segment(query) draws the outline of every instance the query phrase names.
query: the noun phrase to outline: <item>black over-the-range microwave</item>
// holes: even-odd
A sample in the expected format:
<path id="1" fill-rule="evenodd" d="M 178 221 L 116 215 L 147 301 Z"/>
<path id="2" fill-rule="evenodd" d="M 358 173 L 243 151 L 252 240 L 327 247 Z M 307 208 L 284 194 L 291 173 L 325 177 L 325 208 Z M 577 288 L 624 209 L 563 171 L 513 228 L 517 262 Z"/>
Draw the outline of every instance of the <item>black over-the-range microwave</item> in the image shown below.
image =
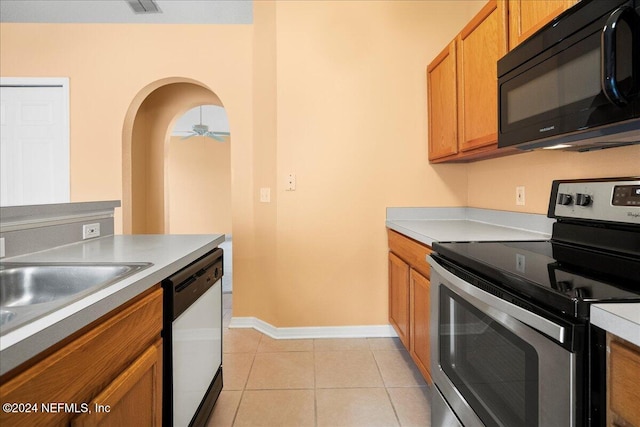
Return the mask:
<path id="1" fill-rule="evenodd" d="M 582 151 L 640 143 L 640 0 L 583 0 L 560 15 L 498 61 L 498 146 L 523 149 L 554 148 Z"/>

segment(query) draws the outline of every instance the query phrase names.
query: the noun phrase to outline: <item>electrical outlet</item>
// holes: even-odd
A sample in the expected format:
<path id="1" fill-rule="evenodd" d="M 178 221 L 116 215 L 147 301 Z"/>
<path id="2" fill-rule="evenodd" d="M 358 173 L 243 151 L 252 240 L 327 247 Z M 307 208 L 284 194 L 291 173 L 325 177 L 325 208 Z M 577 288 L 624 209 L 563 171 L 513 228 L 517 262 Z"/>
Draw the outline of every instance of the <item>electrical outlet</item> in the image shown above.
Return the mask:
<path id="1" fill-rule="evenodd" d="M 296 189 L 296 175 L 293 173 L 291 173 L 287 175 L 286 186 L 286 191 L 295 191 Z"/>
<path id="2" fill-rule="evenodd" d="M 516 269 L 518 272 L 525 273 L 525 261 L 526 259 L 524 255 L 520 254 L 516 254 Z"/>
<path id="3" fill-rule="evenodd" d="M 86 239 L 98 237 L 100 236 L 100 224 L 98 223 L 93 223 L 91 224 L 84 224 L 83 227 L 83 240 Z"/>
<path id="4" fill-rule="evenodd" d="M 516 189 L 516 205 L 523 206 L 525 205 L 525 187 L 523 186 L 517 186 Z"/>

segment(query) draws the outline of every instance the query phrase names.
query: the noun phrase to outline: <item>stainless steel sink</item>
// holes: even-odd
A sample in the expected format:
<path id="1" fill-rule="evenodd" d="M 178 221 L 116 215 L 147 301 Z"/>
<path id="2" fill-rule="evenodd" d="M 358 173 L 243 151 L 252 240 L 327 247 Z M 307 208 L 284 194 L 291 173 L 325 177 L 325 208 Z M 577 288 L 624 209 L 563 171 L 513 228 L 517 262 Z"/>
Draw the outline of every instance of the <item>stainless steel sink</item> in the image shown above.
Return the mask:
<path id="1" fill-rule="evenodd" d="M 89 294 L 125 278 L 151 265 L 146 263 L 0 263 L 0 325 L 2 334 L 20 325 L 54 311 Z"/>
<path id="2" fill-rule="evenodd" d="M 8 310 L 0 309 L 0 326 L 1 326 L 10 321 L 16 316 L 15 312 Z"/>

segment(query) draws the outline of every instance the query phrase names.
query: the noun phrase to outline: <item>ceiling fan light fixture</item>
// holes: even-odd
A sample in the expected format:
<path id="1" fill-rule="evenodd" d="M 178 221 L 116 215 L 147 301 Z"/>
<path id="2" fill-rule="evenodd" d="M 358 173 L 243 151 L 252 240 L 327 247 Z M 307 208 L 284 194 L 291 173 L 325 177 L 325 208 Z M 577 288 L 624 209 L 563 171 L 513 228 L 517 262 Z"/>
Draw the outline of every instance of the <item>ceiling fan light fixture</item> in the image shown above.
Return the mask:
<path id="1" fill-rule="evenodd" d="M 192 128 L 195 133 L 199 135 L 205 135 L 208 131 L 209 127 L 207 125 L 199 124 L 195 124 Z"/>
<path id="2" fill-rule="evenodd" d="M 200 123 L 192 126 L 191 134 L 180 138 L 184 140 L 196 136 L 201 136 L 210 138 L 216 140 L 220 142 L 226 142 L 225 138 L 230 136 L 230 132 L 218 131 L 209 131 L 209 126 L 202 123 L 202 106 L 199 107 L 200 119 Z"/>

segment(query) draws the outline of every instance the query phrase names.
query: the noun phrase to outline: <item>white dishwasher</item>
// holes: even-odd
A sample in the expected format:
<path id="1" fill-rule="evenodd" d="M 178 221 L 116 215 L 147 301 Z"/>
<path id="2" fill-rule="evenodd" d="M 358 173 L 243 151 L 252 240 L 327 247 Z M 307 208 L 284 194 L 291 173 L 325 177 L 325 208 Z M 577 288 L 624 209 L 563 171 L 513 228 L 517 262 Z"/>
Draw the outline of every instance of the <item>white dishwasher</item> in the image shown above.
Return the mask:
<path id="1" fill-rule="evenodd" d="M 164 294 L 163 365 L 163 425 L 179 427 L 192 426 L 204 426 L 222 389 L 222 297 L 223 253 L 222 249 L 217 248 L 163 281 Z"/>

